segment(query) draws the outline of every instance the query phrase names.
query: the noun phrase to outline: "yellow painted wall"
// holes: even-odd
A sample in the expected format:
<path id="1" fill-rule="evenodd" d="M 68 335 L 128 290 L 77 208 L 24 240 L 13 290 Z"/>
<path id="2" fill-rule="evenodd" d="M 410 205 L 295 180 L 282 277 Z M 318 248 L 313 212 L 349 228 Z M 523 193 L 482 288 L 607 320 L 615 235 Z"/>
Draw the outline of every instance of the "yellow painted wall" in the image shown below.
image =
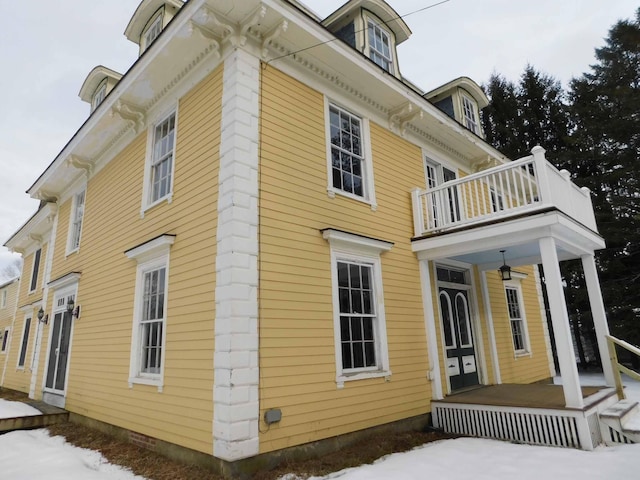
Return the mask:
<path id="1" fill-rule="evenodd" d="M 81 272 L 76 303 L 82 306 L 81 317 L 74 321 L 66 408 L 73 412 L 203 452 L 212 453 L 214 319 L 215 315 L 215 266 L 222 68 L 219 68 L 181 99 L 178 106 L 173 198 L 171 203 L 163 202 L 146 211 L 143 219 L 140 215 L 147 137 L 144 131 L 88 182 L 80 248 L 78 252 L 65 256 L 72 199 L 61 205 L 51 279 L 56 279 L 70 272 Z M 137 263 L 127 258 L 123 252 L 163 234 L 177 235 L 170 252 L 165 358 L 164 390 L 159 393 L 157 387 L 135 384 L 130 388 L 128 384 L 135 284 Z M 37 387 L 41 388 L 47 347 L 45 340 Z M 56 292 L 49 293 L 49 310 Z"/>
<path id="2" fill-rule="evenodd" d="M 371 122 L 374 178 L 378 209 L 373 212 L 370 205 L 338 195 L 331 200 L 327 194 L 327 168 L 324 100 L 322 95 L 271 67 L 262 69 L 263 78 L 260 177 L 260 401 L 261 413 L 270 408 L 282 409 L 282 421 L 260 434 L 260 451 L 265 452 L 333 436 L 429 412 L 430 383 L 426 378 L 428 368 L 425 330 L 418 262 L 410 247 L 413 226 L 410 192 L 413 187 L 425 184 L 421 149 Z M 388 345 L 392 375 L 388 383 L 382 378 L 345 382 L 343 389 L 337 389 L 332 304 L 330 247 L 319 231 L 327 226 L 392 242 L 393 248 L 381 256 Z"/>
<path id="3" fill-rule="evenodd" d="M 37 314 L 37 309 L 33 304 L 42 300 L 42 288 L 49 243 L 45 243 L 41 248 L 41 253 L 38 272 L 37 285 L 35 291 L 29 293 L 35 256 L 35 251 L 23 257 L 23 266 L 17 301 L 18 306 L 11 330 L 9 349 L 6 353 L 6 365 L 4 376 L 3 387 L 28 393 L 30 386 L 32 372 L 31 368 L 35 342 L 38 327 Z M 17 367 L 21 347 L 25 316 L 31 316 L 31 321 L 24 367 Z"/>
<path id="4" fill-rule="evenodd" d="M 0 308 L 0 350 L 2 343 L 5 330 L 8 329 L 8 337 L 5 351 L 0 351 L 0 380 L 2 379 L 2 373 L 4 369 L 6 360 L 10 352 L 10 345 L 14 316 L 16 309 L 20 282 L 18 280 L 4 286 L 3 288 L 0 288 L 0 294 L 1 296 L 3 291 L 6 291 L 6 302 L 4 307 Z M 4 386 L 1 382 L 0 386 Z"/>
<path id="5" fill-rule="evenodd" d="M 544 332 L 543 320 L 537 293 L 534 266 L 517 267 L 516 271 L 528 274 L 521 282 L 524 307 L 531 350 L 530 354 L 516 356 L 513 344 L 510 322 L 507 310 L 506 297 L 502 280 L 496 271 L 487 272 L 487 282 L 489 286 L 490 300 L 502 380 L 503 383 L 529 383 L 551 377 Z"/>

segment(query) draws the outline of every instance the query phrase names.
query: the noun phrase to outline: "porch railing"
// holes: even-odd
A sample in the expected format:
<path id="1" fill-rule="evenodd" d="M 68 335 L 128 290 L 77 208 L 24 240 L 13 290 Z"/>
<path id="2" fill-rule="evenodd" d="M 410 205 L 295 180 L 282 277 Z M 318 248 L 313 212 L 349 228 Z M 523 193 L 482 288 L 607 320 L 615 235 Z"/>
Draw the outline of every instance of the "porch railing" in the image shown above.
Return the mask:
<path id="1" fill-rule="evenodd" d="M 616 346 L 620 347 L 634 355 L 640 358 L 640 348 L 626 342 L 610 335 L 606 335 L 610 359 L 613 368 L 615 385 L 618 396 L 621 400 L 625 398 L 621 375 L 619 374 L 623 373 L 636 380 L 640 381 L 640 373 L 637 372 L 627 367 L 619 362 L 617 353 Z"/>
<path id="2" fill-rule="evenodd" d="M 543 147 L 534 147 L 531 156 L 444 183 L 436 187 L 423 190 L 417 188 L 412 191 L 415 236 L 421 236 L 453 228 L 522 214 L 550 207 L 555 207 L 596 232 L 596 225 L 589 190 L 585 188 L 580 188 L 571 181 L 569 172 L 558 170 L 545 160 Z"/>

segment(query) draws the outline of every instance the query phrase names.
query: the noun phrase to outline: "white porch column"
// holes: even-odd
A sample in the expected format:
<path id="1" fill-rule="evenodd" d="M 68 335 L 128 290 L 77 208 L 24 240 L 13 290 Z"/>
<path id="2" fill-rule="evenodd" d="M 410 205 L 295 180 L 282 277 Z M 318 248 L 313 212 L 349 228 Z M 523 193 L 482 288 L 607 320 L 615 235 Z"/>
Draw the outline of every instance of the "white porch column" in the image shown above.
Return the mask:
<path id="1" fill-rule="evenodd" d="M 224 62 L 221 126 L 216 269 L 215 316 L 213 455 L 230 462 L 259 454 L 259 417 L 258 306 L 257 292 L 258 284 L 258 133 L 260 65 L 257 57 L 237 48 Z"/>
<path id="2" fill-rule="evenodd" d="M 609 334 L 609 330 L 596 267 L 594 254 L 581 256 L 582 263 L 594 325 L 596 333 L 597 341 L 603 369 L 606 385 L 611 387 L 615 386 L 614 372 L 611 364 L 607 342 L 605 337 Z"/>
<path id="3" fill-rule="evenodd" d="M 565 399 L 566 407 L 583 408 L 584 402 L 580 386 L 572 339 L 558 258 L 556 250 L 556 241 L 551 237 L 546 237 L 539 240 L 539 244 L 544 268 L 551 316 Z"/>
<path id="4" fill-rule="evenodd" d="M 441 377 L 436 330 L 436 320 L 437 316 L 434 307 L 432 293 L 432 288 L 428 260 L 420 260 L 419 263 L 425 324 L 427 340 L 428 356 L 430 367 L 429 376 L 432 382 L 432 395 L 434 400 L 439 400 L 444 398 Z"/>

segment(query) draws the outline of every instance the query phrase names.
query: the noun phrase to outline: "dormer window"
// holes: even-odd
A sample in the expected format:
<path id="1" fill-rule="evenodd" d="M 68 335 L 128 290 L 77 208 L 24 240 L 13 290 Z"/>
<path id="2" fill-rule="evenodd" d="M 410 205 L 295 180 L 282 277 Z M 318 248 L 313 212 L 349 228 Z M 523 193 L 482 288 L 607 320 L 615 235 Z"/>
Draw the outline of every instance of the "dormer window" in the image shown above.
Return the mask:
<path id="1" fill-rule="evenodd" d="M 96 109 L 102 102 L 106 96 L 107 88 L 107 80 L 105 79 L 96 90 L 92 100 L 92 111 Z"/>
<path id="2" fill-rule="evenodd" d="M 385 70 L 391 73 L 393 72 L 393 63 L 391 49 L 391 38 L 390 34 L 371 19 L 369 19 L 368 22 L 369 58 Z"/>
<path id="3" fill-rule="evenodd" d="M 461 95 L 462 103 L 462 109 L 464 125 L 470 130 L 476 134 L 480 135 L 480 129 L 478 121 L 478 116 L 476 112 L 476 105 L 474 101 L 465 95 L 463 94 Z"/>
<path id="4" fill-rule="evenodd" d="M 160 34 L 162 31 L 163 26 L 162 22 L 163 18 L 163 10 L 161 9 L 154 17 L 150 22 L 148 26 L 143 33 L 143 50 L 146 50 Z"/>

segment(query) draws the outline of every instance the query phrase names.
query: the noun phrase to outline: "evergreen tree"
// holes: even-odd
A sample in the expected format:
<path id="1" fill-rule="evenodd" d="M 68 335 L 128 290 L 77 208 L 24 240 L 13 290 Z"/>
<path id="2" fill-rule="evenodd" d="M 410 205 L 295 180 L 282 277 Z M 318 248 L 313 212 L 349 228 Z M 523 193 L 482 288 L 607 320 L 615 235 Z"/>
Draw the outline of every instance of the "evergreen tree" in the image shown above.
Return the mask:
<path id="1" fill-rule="evenodd" d="M 596 64 L 591 66 L 591 71 L 572 81 L 570 94 L 572 115 L 575 122 L 574 141 L 575 151 L 570 169 L 576 177 L 576 182 L 591 189 L 598 226 L 607 243 L 607 248 L 597 254 L 604 299 L 607 306 L 610 326 L 614 334 L 636 344 L 640 344 L 640 133 L 640 8 L 634 20 L 620 21 L 612 27 L 603 47 L 596 50 Z"/>

